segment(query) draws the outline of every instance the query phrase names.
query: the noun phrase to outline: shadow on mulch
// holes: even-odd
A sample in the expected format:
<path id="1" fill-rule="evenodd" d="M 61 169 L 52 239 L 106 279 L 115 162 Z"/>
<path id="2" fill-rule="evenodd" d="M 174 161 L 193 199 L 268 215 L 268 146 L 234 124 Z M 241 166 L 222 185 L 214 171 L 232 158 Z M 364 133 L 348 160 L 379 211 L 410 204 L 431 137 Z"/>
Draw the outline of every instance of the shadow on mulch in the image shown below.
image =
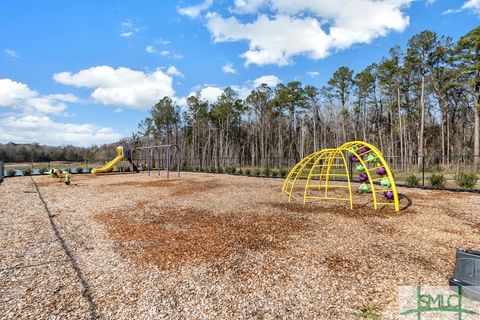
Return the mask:
<path id="1" fill-rule="evenodd" d="M 332 205 L 327 205 L 316 203 L 307 203 L 305 206 L 301 203 L 287 203 L 289 202 L 281 203 L 271 202 L 265 204 L 281 210 L 286 210 L 290 212 L 313 214 L 318 214 L 327 213 L 352 218 L 370 217 L 389 218 L 403 216 L 407 214 L 415 214 L 415 211 L 411 210 L 404 210 L 399 213 L 394 211 L 392 208 L 379 208 L 379 210 L 373 209 L 370 204 L 358 205 L 354 205 L 353 209 L 351 209 L 346 205 L 340 205 L 329 202 Z"/>
<path id="2" fill-rule="evenodd" d="M 216 182 L 202 181 L 191 180 L 171 179 L 165 179 L 161 180 L 149 181 L 144 182 L 140 181 L 129 181 L 121 183 L 114 183 L 106 184 L 106 186 L 111 187 L 122 187 L 157 188 L 162 188 L 171 189 L 169 196 L 173 196 L 178 197 L 185 196 L 200 192 L 206 192 L 217 188 L 223 185 Z"/>
<path id="3" fill-rule="evenodd" d="M 96 219 L 106 225 L 109 235 L 116 243 L 116 251 L 140 264 L 154 264 L 164 270 L 172 269 L 184 265 L 196 266 L 206 263 L 217 265 L 221 264 L 234 254 L 244 254 L 248 251 L 265 252 L 271 250 L 285 250 L 285 243 L 291 235 L 299 233 L 307 229 L 309 225 L 307 219 L 290 215 L 286 215 L 246 212 L 231 212 L 218 215 L 205 211 L 192 209 L 182 210 L 171 208 L 150 207 L 144 203 L 139 203 L 134 207 L 97 214 Z"/>

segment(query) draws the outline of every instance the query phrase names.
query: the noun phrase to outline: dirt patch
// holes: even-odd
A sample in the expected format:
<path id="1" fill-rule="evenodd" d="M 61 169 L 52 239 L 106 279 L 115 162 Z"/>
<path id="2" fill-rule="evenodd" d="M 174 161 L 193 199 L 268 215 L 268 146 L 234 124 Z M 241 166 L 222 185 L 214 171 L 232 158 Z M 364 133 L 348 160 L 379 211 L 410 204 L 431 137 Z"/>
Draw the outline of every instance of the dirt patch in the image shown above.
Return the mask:
<path id="1" fill-rule="evenodd" d="M 464 238 L 466 237 L 466 235 L 464 231 L 451 229 L 443 229 L 442 231 L 446 232 L 447 233 L 453 234 L 461 237 Z"/>
<path id="2" fill-rule="evenodd" d="M 474 231 L 478 233 L 480 233 L 480 223 L 478 224 L 474 224 L 473 227 Z"/>
<path id="3" fill-rule="evenodd" d="M 344 216 L 350 218 L 369 217 L 376 216 L 374 217 L 391 218 L 392 216 L 392 210 L 376 210 L 364 206 L 356 205 L 351 209 L 345 205 L 344 206 L 336 204 L 333 202 L 327 202 L 332 205 L 327 206 L 321 205 L 317 203 L 308 203 L 304 205 L 300 203 L 284 203 L 272 202 L 270 203 L 266 203 L 266 205 L 274 207 L 280 210 L 286 210 L 291 212 L 300 213 L 298 212 L 311 214 L 314 213 L 318 214 L 327 213 Z"/>
<path id="4" fill-rule="evenodd" d="M 36 183 L 38 187 L 42 187 L 55 186 L 63 183 L 64 182 L 63 179 L 57 178 L 49 177 L 49 179 L 45 179 L 41 181 L 36 182 Z"/>
<path id="5" fill-rule="evenodd" d="M 110 183 L 105 185 L 109 186 L 120 187 L 124 186 L 149 187 L 165 187 L 174 185 L 180 181 L 173 179 L 172 180 L 168 179 L 164 179 L 164 180 L 145 181 L 128 181 L 117 183 Z"/>
<path id="6" fill-rule="evenodd" d="M 171 196 L 182 197 L 190 195 L 196 193 L 209 191 L 220 187 L 222 185 L 221 184 L 214 182 L 207 182 L 193 181 L 191 182 L 185 183 L 177 185 L 175 190 L 171 193 Z"/>
<path id="7" fill-rule="evenodd" d="M 349 273 L 352 272 L 358 272 L 359 268 L 360 268 L 360 264 L 358 261 L 341 256 L 337 254 L 328 257 L 324 259 L 323 263 L 332 271 L 337 272 Z"/>
<path id="8" fill-rule="evenodd" d="M 190 181 L 181 180 L 173 179 L 166 179 L 162 180 L 158 180 L 142 182 L 143 181 L 130 181 L 119 183 L 111 183 L 106 186 L 113 187 L 126 187 L 149 188 L 167 188 L 172 189 L 170 196 L 180 197 L 190 195 L 199 192 L 203 192 L 214 189 L 220 186 L 220 184 L 215 182 L 201 181 L 190 180 Z"/>
<path id="9" fill-rule="evenodd" d="M 152 263 L 163 269 L 175 268 L 181 265 L 198 265 L 206 263 L 217 265 L 222 263 L 230 256 L 235 253 L 245 254 L 249 250 L 257 251 L 280 250 L 284 248 L 284 243 L 290 235 L 298 233 L 309 227 L 306 219 L 290 215 L 279 215 L 248 212 L 225 213 L 220 215 L 194 209 L 184 210 L 169 208 L 148 207 L 144 203 L 140 203 L 135 206 L 118 211 L 98 214 L 96 218 L 107 226 L 110 237 L 118 243 L 117 250 L 121 253 L 141 264 Z"/>

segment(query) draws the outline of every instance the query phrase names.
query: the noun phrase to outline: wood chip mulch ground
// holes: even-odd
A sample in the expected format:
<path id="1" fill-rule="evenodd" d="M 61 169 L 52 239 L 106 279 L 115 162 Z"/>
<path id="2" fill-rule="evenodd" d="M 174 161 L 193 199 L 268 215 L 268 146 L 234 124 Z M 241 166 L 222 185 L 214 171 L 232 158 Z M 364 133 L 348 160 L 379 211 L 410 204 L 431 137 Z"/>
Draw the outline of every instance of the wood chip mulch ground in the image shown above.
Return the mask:
<path id="1" fill-rule="evenodd" d="M 397 319 L 397 291 L 399 286 L 422 284 L 445 286 L 453 271 L 456 248 L 480 249 L 480 196 L 475 194 L 400 188 L 402 212 L 396 213 L 390 208 L 374 211 L 368 195 L 355 195 L 355 208 L 351 210 L 335 202 L 311 202 L 304 206 L 301 198 L 297 197 L 289 204 L 286 196 L 280 193 L 282 180 L 211 174 L 183 173 L 169 177 L 143 174 L 75 175 L 69 187 L 56 179 L 45 176 L 8 178 L 0 186 L 0 319 L 160 319 L 278 319 L 361 319 L 373 314 L 382 319 Z"/>

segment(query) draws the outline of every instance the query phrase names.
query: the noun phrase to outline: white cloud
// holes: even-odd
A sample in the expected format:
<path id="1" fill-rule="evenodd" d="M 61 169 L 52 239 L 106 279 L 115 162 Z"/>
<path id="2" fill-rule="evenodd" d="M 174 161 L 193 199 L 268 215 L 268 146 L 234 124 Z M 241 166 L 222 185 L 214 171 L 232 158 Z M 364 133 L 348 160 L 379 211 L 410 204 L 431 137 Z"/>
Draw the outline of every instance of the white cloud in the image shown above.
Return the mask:
<path id="1" fill-rule="evenodd" d="M 464 3 L 461 7 L 456 9 L 450 8 L 446 10 L 442 13 L 444 15 L 456 13 L 459 13 L 466 10 L 472 11 L 473 13 L 478 14 L 480 15 L 480 0 L 468 0 L 464 2 Z"/>
<path id="2" fill-rule="evenodd" d="M 464 10 L 470 10 L 477 14 L 480 14 L 480 0 L 468 0 L 462 5 L 461 9 Z"/>
<path id="3" fill-rule="evenodd" d="M 71 94 L 61 94 L 41 95 L 36 91 L 29 88 L 26 84 L 14 81 L 10 79 L 0 79 L 0 107 L 8 107 L 25 112 L 34 113 L 34 112 L 41 113 L 61 114 L 67 107 L 66 102 L 77 102 L 78 98 Z"/>
<path id="4" fill-rule="evenodd" d="M 0 106 L 10 106 L 18 103 L 21 101 L 38 96 L 38 94 L 36 91 L 29 89 L 27 85 L 19 82 L 14 81 L 10 79 L 0 79 Z"/>
<path id="5" fill-rule="evenodd" d="M 73 74 L 69 72 L 62 72 L 54 75 L 54 80 L 63 84 L 94 89 L 90 96 L 97 102 L 107 105 L 125 106 L 136 109 L 147 109 L 154 105 L 157 101 L 165 96 L 173 97 L 174 93 L 172 86 L 172 77 L 159 70 L 149 73 L 133 70 L 123 67 L 115 69 L 109 66 L 96 66 Z"/>
<path id="6" fill-rule="evenodd" d="M 119 34 L 121 35 L 119 36 L 127 38 L 133 35 L 133 32 L 123 32 Z"/>
<path id="7" fill-rule="evenodd" d="M 160 39 L 156 39 L 155 42 L 157 44 L 163 45 L 167 45 L 171 43 L 171 41 L 159 38 Z"/>
<path id="8" fill-rule="evenodd" d="M 307 71 L 306 74 L 311 77 L 317 77 L 319 74 L 319 72 L 315 71 Z"/>
<path id="9" fill-rule="evenodd" d="M 272 15 L 259 14 L 253 22 L 243 23 L 235 17 L 224 18 L 217 13 L 210 13 L 206 15 L 208 28 L 212 35 L 215 42 L 222 42 L 247 40 L 250 48 L 240 56 L 246 59 L 245 65 L 254 64 L 261 65 L 270 64 L 285 65 L 290 64 L 293 56 L 302 55 L 314 60 L 324 58 L 333 51 L 346 48 L 359 43 L 369 43 L 379 37 L 385 36 L 391 31 L 402 32 L 409 23 L 409 17 L 404 15 L 402 9 L 409 5 L 413 0 L 324 0 L 320 1 L 302 0 L 292 1 L 288 0 L 264 1 L 243 0 L 234 2 L 235 6 L 232 12 L 236 11 L 253 13 L 262 6 L 268 7 Z M 364 16 L 368 11 L 368 19 Z"/>
<path id="10" fill-rule="evenodd" d="M 52 145 L 71 144 L 81 146 L 89 146 L 95 144 L 107 143 L 116 141 L 122 137 L 122 135 L 107 127 L 100 127 L 90 124 L 79 124 L 56 122 L 44 115 L 23 115 L 25 116 L 15 117 L 11 116 L 0 120 L 0 136 L 1 142 L 29 143 L 36 142 L 43 144 Z"/>
<path id="11" fill-rule="evenodd" d="M 21 57 L 17 54 L 17 52 L 15 51 L 10 49 L 6 49 L 5 48 L 4 53 L 7 55 L 11 57 L 17 59 Z"/>
<path id="12" fill-rule="evenodd" d="M 264 75 L 254 80 L 253 83 L 255 88 L 261 85 L 262 84 L 266 84 L 270 87 L 274 87 L 282 81 L 276 76 L 274 75 Z"/>
<path id="13" fill-rule="evenodd" d="M 236 71 L 233 65 L 234 64 L 228 63 L 223 66 L 222 67 L 222 71 L 225 73 L 236 74 Z"/>
<path id="14" fill-rule="evenodd" d="M 56 122 L 45 114 L 58 114 L 65 115 L 64 110 L 68 108 L 66 103 L 78 102 L 79 100 L 74 94 L 57 94 L 41 95 L 36 91 L 29 88 L 26 84 L 8 79 L 0 79 L 0 107 L 9 108 L 15 111 L 15 116 L 8 116 L 0 118 L 0 142 L 30 143 L 35 142 L 52 145 L 70 144 L 79 145 L 88 145 L 105 143 L 115 141 L 122 137 L 121 135 L 110 128 L 104 128 L 89 124 L 76 124 L 72 123 Z"/>
<path id="15" fill-rule="evenodd" d="M 171 66 L 168 68 L 166 73 L 171 76 L 178 76 L 183 78 L 184 76 L 184 74 L 179 71 L 175 66 Z"/>
<path id="16" fill-rule="evenodd" d="M 223 92 L 223 89 L 216 87 L 208 86 L 210 87 L 206 87 L 200 90 L 200 95 L 202 98 L 203 99 L 211 103 L 214 103 Z"/>
<path id="17" fill-rule="evenodd" d="M 170 51 L 166 50 L 159 51 L 158 49 L 151 45 L 148 45 L 145 49 L 146 52 L 152 54 L 156 54 L 167 57 L 167 56 L 171 56 L 170 55 Z M 175 59 L 176 58 L 175 55 L 172 55 L 171 57 Z"/>
<path id="18" fill-rule="evenodd" d="M 156 53 L 156 49 L 151 45 L 150 45 L 146 47 L 145 50 L 147 53 L 152 53 L 152 54 Z"/>
<path id="19" fill-rule="evenodd" d="M 126 38 L 128 38 L 132 36 L 136 33 L 142 29 L 140 28 L 135 26 L 133 22 L 129 20 L 121 23 L 120 36 Z"/>
<path id="20" fill-rule="evenodd" d="M 263 0 L 235 0 L 234 3 L 234 8 L 229 11 L 242 14 L 249 14 L 256 13 L 258 9 L 267 3 L 269 1 Z"/>
<path id="21" fill-rule="evenodd" d="M 195 18 L 199 16 L 201 12 L 206 10 L 212 6 L 213 2 L 213 0 L 205 0 L 205 1 L 199 4 L 198 5 L 185 7 L 177 8 L 178 13 L 182 14 L 180 15 L 185 15 L 191 18 Z"/>
<path id="22" fill-rule="evenodd" d="M 276 76 L 274 75 L 264 75 L 252 81 L 247 81 L 242 85 L 229 85 L 238 95 L 239 99 L 245 99 L 251 92 L 259 86 L 264 83 L 273 88 L 282 81 Z M 195 92 L 191 92 L 187 97 L 181 98 L 176 100 L 177 104 L 182 106 L 186 106 L 186 102 L 188 97 L 193 96 L 199 93 L 201 98 L 202 99 L 210 103 L 215 103 L 220 95 L 224 92 L 225 87 L 222 88 L 214 85 L 207 85 L 202 88 L 196 88 Z"/>

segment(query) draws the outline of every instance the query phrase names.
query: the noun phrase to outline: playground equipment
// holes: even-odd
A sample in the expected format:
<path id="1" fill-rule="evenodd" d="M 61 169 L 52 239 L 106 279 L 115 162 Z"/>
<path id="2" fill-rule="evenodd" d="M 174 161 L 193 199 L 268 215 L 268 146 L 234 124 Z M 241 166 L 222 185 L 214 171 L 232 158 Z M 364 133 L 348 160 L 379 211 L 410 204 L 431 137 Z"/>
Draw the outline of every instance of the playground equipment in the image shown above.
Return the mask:
<path id="1" fill-rule="evenodd" d="M 116 165 L 121 161 L 125 159 L 132 165 L 132 173 L 137 173 L 146 169 L 150 177 L 150 172 L 153 166 L 154 160 L 157 160 L 156 166 L 159 176 L 161 168 L 164 167 L 167 172 L 167 178 L 169 178 L 169 174 L 171 167 L 171 161 L 172 157 L 176 159 L 176 166 L 179 177 L 180 175 L 180 148 L 174 144 L 166 145 L 138 147 L 129 150 L 121 146 L 116 147 L 117 156 L 112 160 L 100 168 L 95 168 L 90 172 L 93 174 L 111 172 Z M 140 161 L 141 170 L 139 170 L 133 158 L 134 154 L 139 154 L 139 158 L 135 158 Z"/>
<path id="2" fill-rule="evenodd" d="M 361 184 L 359 188 L 359 193 L 372 193 L 374 209 L 378 209 L 378 205 L 392 205 L 396 211 L 399 211 L 399 199 L 393 175 L 381 152 L 374 145 L 361 141 L 352 141 L 344 144 L 337 148 L 319 150 L 305 157 L 292 168 L 283 184 L 282 191 L 287 194 L 290 202 L 295 190 L 295 186 L 302 180 L 303 185 L 303 196 L 304 204 L 309 200 L 314 199 L 348 201 L 351 209 L 353 208 L 352 183 L 353 169 L 359 174 L 358 179 Z M 343 197 L 329 194 L 332 189 L 347 191 L 347 196 Z M 385 201 L 379 201 L 382 194 Z"/>
<path id="3" fill-rule="evenodd" d="M 64 179 L 63 180 L 66 185 L 68 185 L 70 184 L 70 180 L 72 175 L 67 171 L 63 171 L 60 169 L 53 168 L 49 171 L 43 173 L 46 174 L 47 174 L 52 177 Z"/>
<path id="4" fill-rule="evenodd" d="M 2 161 L 0 161 L 0 182 L 2 182 L 4 178 L 4 165 Z"/>
<path id="5" fill-rule="evenodd" d="M 111 172 L 116 165 L 122 160 L 124 159 L 124 151 L 122 146 L 118 146 L 116 149 L 117 153 L 117 156 L 112 160 L 100 168 L 93 168 L 91 171 L 92 174 Z"/>
<path id="6" fill-rule="evenodd" d="M 117 156 L 112 160 L 100 168 L 93 168 L 91 171 L 92 174 L 111 172 L 116 165 L 125 158 L 132 166 L 132 172 L 134 171 L 139 172 L 138 168 L 135 165 L 132 161 L 131 157 L 131 153 L 128 149 L 124 149 L 121 145 L 116 148 L 117 154 Z"/>
<path id="7" fill-rule="evenodd" d="M 136 147 L 131 150 L 131 162 L 135 167 L 135 163 L 134 159 L 134 155 L 138 154 L 138 157 L 135 157 L 141 164 L 144 170 L 146 166 L 146 168 L 150 177 L 150 172 L 153 168 L 152 164 L 156 162 L 156 168 L 159 176 L 162 167 L 164 167 L 167 174 L 167 178 L 169 178 L 169 174 L 172 162 L 172 157 L 176 162 L 176 167 L 178 176 L 180 176 L 180 149 L 178 145 L 172 144 L 163 145 L 142 147 Z M 133 169 L 131 173 L 135 173 Z"/>

